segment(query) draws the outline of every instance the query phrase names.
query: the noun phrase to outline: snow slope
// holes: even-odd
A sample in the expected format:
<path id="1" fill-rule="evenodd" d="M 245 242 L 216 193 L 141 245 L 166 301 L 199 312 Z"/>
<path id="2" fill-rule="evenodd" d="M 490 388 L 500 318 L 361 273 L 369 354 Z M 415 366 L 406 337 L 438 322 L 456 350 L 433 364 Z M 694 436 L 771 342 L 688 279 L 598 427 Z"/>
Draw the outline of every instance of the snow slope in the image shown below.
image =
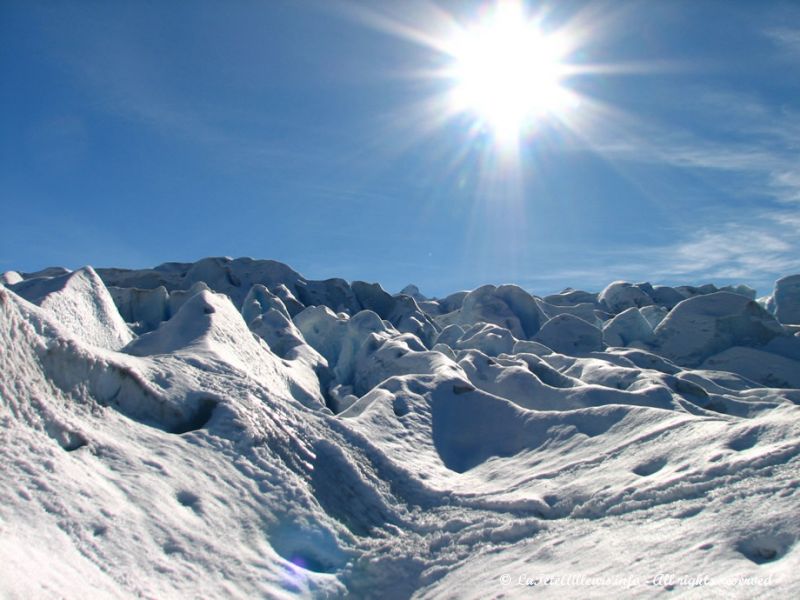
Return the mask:
<path id="1" fill-rule="evenodd" d="M 516 286 L 488 286 L 438 299 L 425 297 L 414 285 L 393 296 L 376 284 L 340 280 L 312 281 L 275 261 L 211 258 L 191 264 L 169 263 L 144 271 L 108 269 L 5 274 L 0 289 L 0 430 L 3 468 L 0 489 L 0 596 L 13 598 L 88 597 L 133 598 L 403 598 L 644 597 L 784 598 L 800 596 L 800 343 L 790 318 L 799 311 L 792 277 L 776 286 L 777 320 L 746 287 L 669 287 L 617 281 L 598 294 L 573 290 L 539 299 Z"/>

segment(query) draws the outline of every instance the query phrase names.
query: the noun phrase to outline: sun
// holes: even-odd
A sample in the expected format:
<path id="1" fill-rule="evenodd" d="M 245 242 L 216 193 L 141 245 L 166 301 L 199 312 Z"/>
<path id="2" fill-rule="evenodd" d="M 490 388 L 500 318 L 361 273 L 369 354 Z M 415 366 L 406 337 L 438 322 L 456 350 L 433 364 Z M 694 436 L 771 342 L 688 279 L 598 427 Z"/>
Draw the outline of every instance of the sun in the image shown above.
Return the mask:
<path id="1" fill-rule="evenodd" d="M 454 83 L 451 93 L 451 108 L 456 112 L 470 112 L 491 129 L 496 139 L 503 143 L 511 143 L 543 117 L 566 110 L 575 104 L 574 96 L 561 84 L 567 70 L 563 62 L 570 48 L 563 34 L 543 32 L 538 21 L 527 16 L 521 2 L 508 0 L 499 3 L 474 27 L 460 30 L 449 46 L 449 53 L 452 60 L 449 76 Z"/>

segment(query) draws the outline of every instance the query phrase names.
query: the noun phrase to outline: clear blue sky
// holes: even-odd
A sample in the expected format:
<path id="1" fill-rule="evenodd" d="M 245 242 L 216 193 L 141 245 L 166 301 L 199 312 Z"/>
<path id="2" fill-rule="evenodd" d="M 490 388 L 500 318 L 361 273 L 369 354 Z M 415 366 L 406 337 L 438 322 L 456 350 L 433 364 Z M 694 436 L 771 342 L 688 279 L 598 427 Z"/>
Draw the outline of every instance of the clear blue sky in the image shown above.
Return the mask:
<path id="1" fill-rule="evenodd" d="M 559 2 L 546 14 L 549 28 L 582 23 L 570 63 L 609 67 L 569 77 L 563 84 L 585 99 L 569 125 L 546 117 L 524 141 L 519 164 L 520 192 L 508 192 L 507 174 L 493 171 L 491 136 L 475 135 L 468 115 L 444 119 L 430 102 L 453 82 L 421 75 L 447 63 L 447 57 L 419 39 L 439 35 L 433 13 L 467 24 L 477 18 L 477 2 L 358 2 L 266 0 L 259 2 L 45 2 L 4 0 L 0 5 L 0 195 L 1 201 L 0 270 L 33 271 L 50 265 L 139 267 L 223 255 L 278 259 L 311 278 L 340 277 L 380 282 L 392 292 L 412 281 L 431 296 L 486 283 L 515 282 L 539 294 L 570 286 L 596 290 L 615 278 L 663 283 L 745 282 L 767 293 L 776 277 L 800 270 L 800 5 L 792 1 Z"/>

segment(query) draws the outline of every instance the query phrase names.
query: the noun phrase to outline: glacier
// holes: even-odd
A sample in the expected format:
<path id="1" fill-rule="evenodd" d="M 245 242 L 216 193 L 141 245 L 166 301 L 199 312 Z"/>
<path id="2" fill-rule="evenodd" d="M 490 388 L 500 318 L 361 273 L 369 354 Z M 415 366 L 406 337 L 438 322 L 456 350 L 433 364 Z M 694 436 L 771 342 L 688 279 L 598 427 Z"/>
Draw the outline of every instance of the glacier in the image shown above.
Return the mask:
<path id="1" fill-rule="evenodd" d="M 11 598 L 89 597 L 120 598 L 388 598 L 647 597 L 669 593 L 688 597 L 777 598 L 800 597 L 800 274 L 783 277 L 763 299 L 747 286 L 672 286 L 616 281 L 599 292 L 575 290 L 539 297 L 515 285 L 488 285 L 438 298 L 427 298 L 414 284 L 393 295 L 375 283 L 308 279 L 278 261 L 217 257 L 147 269 L 51 268 L 35 273 L 5 272 L 0 279 L 0 427 L 3 469 L 0 490 L 0 595 Z"/>

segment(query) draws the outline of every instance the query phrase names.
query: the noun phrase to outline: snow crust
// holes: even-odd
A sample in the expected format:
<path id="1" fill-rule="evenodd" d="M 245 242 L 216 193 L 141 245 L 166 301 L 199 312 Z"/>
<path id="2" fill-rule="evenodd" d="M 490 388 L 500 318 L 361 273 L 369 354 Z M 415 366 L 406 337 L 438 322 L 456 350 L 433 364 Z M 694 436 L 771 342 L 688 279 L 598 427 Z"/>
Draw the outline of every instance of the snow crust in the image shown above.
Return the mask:
<path id="1" fill-rule="evenodd" d="M 440 299 L 427 297 L 413 284 L 394 296 L 370 282 L 310 281 L 280 262 L 209 257 L 196 263 L 169 263 L 147 270 L 53 268 L 31 274 L 6 272 L 0 285 L 0 446 L 3 450 L 0 495 L 0 595 L 7 597 L 419 598 L 638 597 L 672 594 L 689 597 L 784 598 L 800 596 L 800 374 L 800 338 L 794 335 L 800 303 L 795 275 L 778 281 L 771 302 L 758 302 L 748 286 L 669 287 L 616 281 L 598 293 L 571 289 L 541 299 L 514 285 L 484 286 Z"/>

